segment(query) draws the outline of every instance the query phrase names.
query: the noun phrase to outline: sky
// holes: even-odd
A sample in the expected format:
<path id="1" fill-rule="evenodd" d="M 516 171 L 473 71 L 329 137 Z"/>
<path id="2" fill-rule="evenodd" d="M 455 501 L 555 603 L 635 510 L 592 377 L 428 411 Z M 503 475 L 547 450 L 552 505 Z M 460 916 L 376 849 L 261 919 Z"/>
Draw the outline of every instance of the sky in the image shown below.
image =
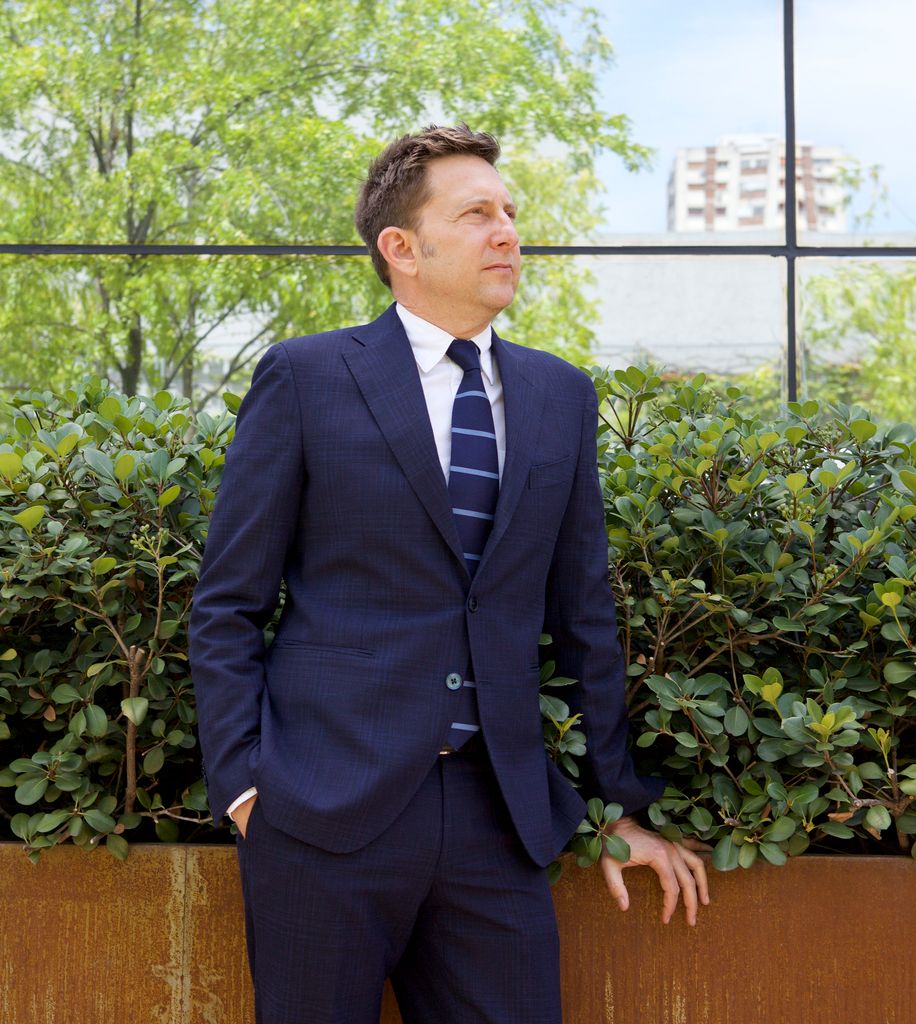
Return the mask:
<path id="1" fill-rule="evenodd" d="M 613 155 L 601 158 L 598 171 L 607 190 L 605 223 L 598 235 L 665 232 L 667 176 L 678 147 L 713 145 L 722 135 L 754 133 L 784 135 L 782 0 L 590 0 L 601 13 L 603 28 L 615 51 L 615 66 L 601 77 L 602 104 L 607 113 L 625 113 L 631 118 L 633 139 L 657 150 L 652 169 L 632 174 Z M 796 0 L 796 128 L 798 141 L 841 146 L 865 165 L 880 164 L 890 201 L 873 222 L 874 232 L 916 232 L 916 72 L 913 63 L 913 43 L 916 38 L 916 2 L 912 0 Z M 851 210 L 864 207 L 864 197 Z"/>

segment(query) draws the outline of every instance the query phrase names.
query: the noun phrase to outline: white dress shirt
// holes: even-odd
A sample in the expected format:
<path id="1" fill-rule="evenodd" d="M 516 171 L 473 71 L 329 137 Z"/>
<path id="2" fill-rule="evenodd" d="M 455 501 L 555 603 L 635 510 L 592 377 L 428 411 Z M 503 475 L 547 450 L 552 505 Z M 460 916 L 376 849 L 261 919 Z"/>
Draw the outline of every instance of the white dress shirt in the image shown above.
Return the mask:
<path id="1" fill-rule="evenodd" d="M 464 371 L 445 354 L 454 337 L 447 332 L 412 313 L 398 303 L 395 309 L 404 327 L 415 358 L 438 454 L 444 477 L 448 481 L 451 452 L 451 426 L 452 408 Z M 484 385 L 492 410 L 498 455 L 499 474 L 501 479 L 505 460 L 505 416 L 503 390 L 497 362 L 492 353 L 492 331 L 490 325 L 470 339 L 478 348 Z M 227 811 L 228 816 L 242 803 L 257 793 L 256 787 L 252 787 L 244 792 L 231 803 Z"/>
<path id="2" fill-rule="evenodd" d="M 445 479 L 448 480 L 451 451 L 451 426 L 452 408 L 464 371 L 445 354 L 454 339 L 449 333 L 417 316 L 398 304 L 396 311 L 403 324 L 416 360 L 437 450 Z M 503 391 L 497 363 L 492 353 L 492 331 L 489 324 L 483 331 L 470 339 L 480 351 L 480 360 L 484 386 L 492 408 L 501 479 L 505 458 L 505 417 Z"/>

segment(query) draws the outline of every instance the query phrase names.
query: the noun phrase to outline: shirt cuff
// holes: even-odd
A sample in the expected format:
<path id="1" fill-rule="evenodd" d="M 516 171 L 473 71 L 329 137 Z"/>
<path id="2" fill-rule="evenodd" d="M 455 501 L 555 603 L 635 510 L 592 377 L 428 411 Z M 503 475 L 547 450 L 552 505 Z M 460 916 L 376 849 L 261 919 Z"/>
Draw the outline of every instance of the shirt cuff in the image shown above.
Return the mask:
<path id="1" fill-rule="evenodd" d="M 231 819 L 232 815 L 232 812 L 241 804 L 251 797 L 257 795 L 257 790 L 255 787 L 251 787 L 238 796 L 228 807 L 226 813 Z"/>

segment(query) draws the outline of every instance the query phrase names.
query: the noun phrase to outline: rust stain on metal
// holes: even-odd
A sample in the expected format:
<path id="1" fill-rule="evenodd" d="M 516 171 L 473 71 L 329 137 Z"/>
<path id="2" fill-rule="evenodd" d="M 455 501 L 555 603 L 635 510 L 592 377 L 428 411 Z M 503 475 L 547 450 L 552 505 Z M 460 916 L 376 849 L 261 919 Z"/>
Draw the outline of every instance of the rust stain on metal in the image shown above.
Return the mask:
<path id="1" fill-rule="evenodd" d="M 253 996 L 246 954 L 241 889 L 235 848 L 190 847 L 188 851 L 186 933 L 187 978 L 189 997 L 187 1024 L 254 1024 Z"/>
<path id="2" fill-rule="evenodd" d="M 152 974 L 163 982 L 168 993 L 168 1000 L 151 1008 L 151 1020 L 158 1024 L 172 1024 L 186 1019 L 185 912 L 185 851 L 181 846 L 163 847 L 163 853 L 170 854 L 161 866 L 167 871 L 168 881 L 160 889 L 165 902 L 160 910 L 163 930 L 167 941 L 167 959 L 163 962 L 151 963 L 149 969 Z M 146 913 L 154 912 L 154 907 L 148 907 Z M 152 921 L 147 921 L 147 927 L 154 927 Z"/>
<path id="3" fill-rule="evenodd" d="M 909 859 L 802 857 L 779 869 L 765 867 L 711 876 L 713 906 L 702 910 L 698 927 L 689 929 L 680 915 L 666 927 L 657 920 L 662 900 L 654 876 L 644 868 L 628 872 L 632 909 L 622 914 L 610 900 L 599 874 L 570 867 L 554 892 L 561 937 L 565 1024 L 732 1024 L 736 1021 L 803 1021 L 807 1024 L 912 1024 L 915 986 L 914 958 L 899 953 L 912 948 L 916 937 L 916 865 Z M 30 865 L 18 844 L 0 844 L 3 923 L 0 933 L 0 1021 L 4 1024 L 101 1024 L 122 1020 L 156 1024 L 253 1024 L 252 994 L 245 953 L 242 902 L 234 847 L 134 846 L 125 864 L 98 850 L 89 855 L 71 846 L 46 851 L 39 866 Z M 401 1022 L 391 990 L 387 986 L 380 1024 Z"/>

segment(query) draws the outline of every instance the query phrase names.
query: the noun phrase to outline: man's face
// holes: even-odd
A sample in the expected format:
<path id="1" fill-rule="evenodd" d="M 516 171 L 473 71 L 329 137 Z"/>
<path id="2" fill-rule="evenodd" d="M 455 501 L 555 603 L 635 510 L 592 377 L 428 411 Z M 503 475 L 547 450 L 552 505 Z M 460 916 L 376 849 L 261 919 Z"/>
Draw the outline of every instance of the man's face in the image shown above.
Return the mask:
<path id="1" fill-rule="evenodd" d="M 426 171 L 431 197 L 421 211 L 417 233 L 418 248 L 417 257 L 416 292 L 428 314 L 436 314 L 436 322 L 462 322 L 480 329 L 512 301 L 518 283 L 520 267 L 519 239 L 514 225 L 515 207 L 499 174 L 494 167 L 480 157 L 453 155 L 431 161 Z"/>

